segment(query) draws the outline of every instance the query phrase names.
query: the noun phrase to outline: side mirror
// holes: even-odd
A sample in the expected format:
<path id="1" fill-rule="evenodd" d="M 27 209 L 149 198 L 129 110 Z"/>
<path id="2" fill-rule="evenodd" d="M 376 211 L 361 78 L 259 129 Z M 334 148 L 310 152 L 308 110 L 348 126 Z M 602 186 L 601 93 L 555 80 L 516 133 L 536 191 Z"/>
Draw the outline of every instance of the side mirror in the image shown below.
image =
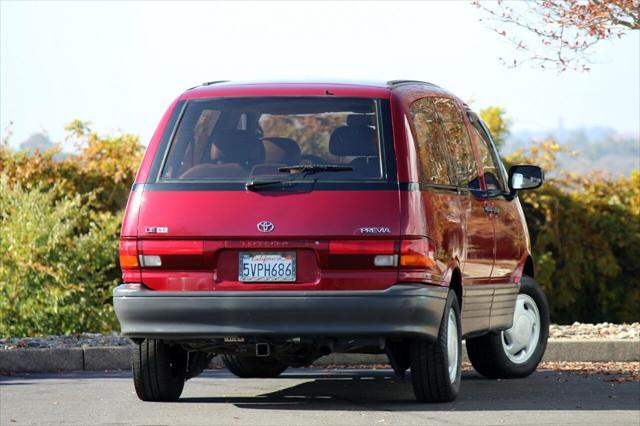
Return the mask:
<path id="1" fill-rule="evenodd" d="M 512 192 L 514 192 L 518 190 L 533 189 L 541 186 L 544 180 L 544 175 L 543 171 L 540 167 L 532 165 L 514 165 L 509 170 L 509 187 Z"/>

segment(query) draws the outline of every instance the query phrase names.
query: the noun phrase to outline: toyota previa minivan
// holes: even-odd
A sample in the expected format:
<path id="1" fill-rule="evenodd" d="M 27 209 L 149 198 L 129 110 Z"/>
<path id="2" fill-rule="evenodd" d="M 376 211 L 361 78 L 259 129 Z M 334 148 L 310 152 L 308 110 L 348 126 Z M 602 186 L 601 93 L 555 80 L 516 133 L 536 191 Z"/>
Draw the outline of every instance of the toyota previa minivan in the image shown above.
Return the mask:
<path id="1" fill-rule="evenodd" d="M 309 82 L 305 83 L 252 83 L 210 82 L 186 91 L 170 105 L 151 140 L 132 188 L 122 228 L 119 257 L 124 283 L 114 290 L 114 306 L 123 334 L 136 342 L 132 363 L 135 388 L 140 400 L 167 401 L 179 399 L 185 382 L 203 372 L 214 355 L 220 355 L 227 368 L 238 377 L 277 377 L 289 367 L 306 367 L 322 356 L 332 353 L 386 354 L 395 373 L 409 372 L 417 401 L 442 402 L 455 400 L 461 383 L 462 338 L 474 369 L 488 378 L 526 377 L 535 370 L 545 351 L 549 324 L 548 304 L 535 278 L 528 233 L 517 191 L 539 187 L 544 179 L 540 167 L 519 164 L 505 170 L 486 125 L 465 103 L 444 89 L 423 81 L 400 80 L 378 83 Z"/>

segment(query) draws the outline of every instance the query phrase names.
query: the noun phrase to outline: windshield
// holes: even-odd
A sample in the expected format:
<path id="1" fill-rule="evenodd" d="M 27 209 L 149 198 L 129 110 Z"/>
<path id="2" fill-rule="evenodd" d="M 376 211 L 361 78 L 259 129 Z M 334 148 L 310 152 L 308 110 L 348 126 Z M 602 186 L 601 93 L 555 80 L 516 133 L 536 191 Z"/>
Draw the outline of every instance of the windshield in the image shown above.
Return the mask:
<path id="1" fill-rule="evenodd" d="M 357 98 L 268 98 L 239 98 L 208 100 L 193 100 L 188 102 L 173 137 L 160 176 L 160 180 L 201 181 L 251 181 L 285 179 L 291 176 L 291 166 L 330 165 L 349 167 L 317 169 L 313 174 L 299 172 L 295 179 L 339 180 L 379 180 L 384 176 L 381 149 L 379 102 L 375 99 Z"/>

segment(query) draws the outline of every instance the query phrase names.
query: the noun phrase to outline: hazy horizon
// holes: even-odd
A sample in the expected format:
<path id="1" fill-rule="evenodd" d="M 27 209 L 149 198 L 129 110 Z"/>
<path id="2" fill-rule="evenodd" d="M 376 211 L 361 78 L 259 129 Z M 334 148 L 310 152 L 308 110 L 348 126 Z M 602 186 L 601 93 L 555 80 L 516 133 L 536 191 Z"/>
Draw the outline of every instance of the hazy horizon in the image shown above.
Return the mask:
<path id="1" fill-rule="evenodd" d="M 208 80 L 315 79 L 330 76 L 342 79 L 377 79 L 412 78 L 433 81 L 473 104 L 474 110 L 494 104 L 505 108 L 515 131 L 541 132 L 561 126 L 567 129 L 606 127 L 630 136 L 640 136 L 640 32 L 629 33 L 622 39 L 599 44 L 594 51 L 592 71 L 562 73 L 527 68 L 505 68 L 497 57 L 509 57 L 514 48 L 478 20 L 483 15 L 467 2 L 395 2 L 353 3 L 310 3 L 100 2 L 70 3 L 0 2 L 0 121 L 3 136 L 8 123 L 13 121 L 11 145 L 15 147 L 33 134 L 44 132 L 54 141 L 62 141 L 65 124 L 76 118 L 91 121 L 94 129 L 103 134 L 125 132 L 139 135 L 145 145 L 166 108 L 184 89 Z"/>

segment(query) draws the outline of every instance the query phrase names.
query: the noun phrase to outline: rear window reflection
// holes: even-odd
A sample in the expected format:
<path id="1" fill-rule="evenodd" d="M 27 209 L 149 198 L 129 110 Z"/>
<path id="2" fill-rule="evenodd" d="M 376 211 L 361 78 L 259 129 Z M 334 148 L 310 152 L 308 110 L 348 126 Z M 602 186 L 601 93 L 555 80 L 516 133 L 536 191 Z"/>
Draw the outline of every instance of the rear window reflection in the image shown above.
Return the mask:
<path id="1" fill-rule="evenodd" d="M 352 98 L 325 99 L 311 98 L 238 98 L 189 102 L 170 146 L 161 174 L 161 180 L 252 180 L 256 178 L 283 177 L 290 173 L 278 171 L 282 167 L 301 165 L 349 165 L 352 170 L 329 173 L 321 172 L 313 175 L 313 179 L 324 180 L 377 179 L 382 178 L 381 144 L 378 119 L 378 104 L 374 99 Z"/>

